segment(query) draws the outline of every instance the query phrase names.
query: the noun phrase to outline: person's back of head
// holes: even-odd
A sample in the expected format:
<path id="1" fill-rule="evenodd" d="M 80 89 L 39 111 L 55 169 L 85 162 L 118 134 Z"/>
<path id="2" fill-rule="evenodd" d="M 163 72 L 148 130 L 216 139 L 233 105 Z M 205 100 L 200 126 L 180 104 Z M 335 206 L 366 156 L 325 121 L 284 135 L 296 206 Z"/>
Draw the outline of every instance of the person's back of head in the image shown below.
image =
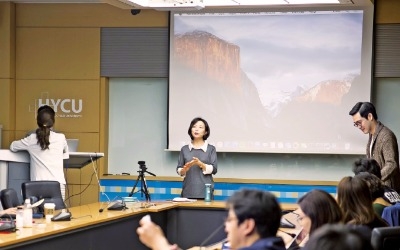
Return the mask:
<path id="1" fill-rule="evenodd" d="M 376 176 L 367 172 L 361 172 L 355 176 L 365 181 L 368 184 L 371 195 L 371 197 L 373 201 L 378 198 L 380 198 L 384 196 L 384 188 L 381 179 L 380 179 Z"/>
<path id="2" fill-rule="evenodd" d="M 362 172 L 367 172 L 372 174 L 376 176 L 380 179 L 382 178 L 381 173 L 381 169 L 378 163 L 375 159 L 369 158 L 361 158 L 359 159 L 353 163 L 353 167 L 352 170 L 355 175 L 356 175 Z"/>
<path id="3" fill-rule="evenodd" d="M 43 108 L 39 109 L 38 108 L 37 121 L 38 129 L 36 130 L 36 134 L 38 142 L 43 150 L 48 149 L 50 144 L 49 140 L 50 132 L 51 128 L 54 126 L 55 120 L 55 113 L 53 109 L 51 107 L 47 106 L 43 106 Z"/>
<path id="4" fill-rule="evenodd" d="M 310 238 L 306 244 L 303 250 L 373 250 L 369 239 L 363 236 L 360 232 L 355 229 L 342 224 L 327 224 L 316 230 L 314 234 L 310 236 Z"/>
<path id="5" fill-rule="evenodd" d="M 228 208 L 232 209 L 237 216 L 239 226 L 245 219 L 253 219 L 255 222 L 255 227 L 260 238 L 275 237 L 277 233 L 278 229 L 280 225 L 281 215 L 281 209 L 279 204 L 276 198 L 272 193 L 266 191 L 258 190 L 244 189 L 234 193 L 228 200 L 227 203 Z"/>
<path id="6" fill-rule="evenodd" d="M 338 185 L 337 192 L 337 200 L 339 205 L 343 212 L 344 220 L 345 223 L 360 224 L 366 224 L 370 222 L 375 219 L 375 213 L 373 209 L 372 202 L 372 198 L 369 189 L 368 185 L 365 181 L 360 178 L 348 176 L 343 178 L 342 178 Z"/>
<path id="7" fill-rule="evenodd" d="M 341 210 L 335 199 L 328 193 L 326 191 L 314 189 L 307 193 L 299 199 L 298 204 L 303 213 L 310 218 L 311 222 L 311 227 L 309 233 L 310 235 L 318 228 L 324 225 L 324 224 L 341 222 L 343 218 L 343 215 Z"/>
<path id="8" fill-rule="evenodd" d="M 48 110 L 48 112 L 53 113 L 51 114 L 55 115 L 55 111 L 48 105 L 44 105 L 40 106 L 37 110 L 37 114 L 43 110 Z"/>

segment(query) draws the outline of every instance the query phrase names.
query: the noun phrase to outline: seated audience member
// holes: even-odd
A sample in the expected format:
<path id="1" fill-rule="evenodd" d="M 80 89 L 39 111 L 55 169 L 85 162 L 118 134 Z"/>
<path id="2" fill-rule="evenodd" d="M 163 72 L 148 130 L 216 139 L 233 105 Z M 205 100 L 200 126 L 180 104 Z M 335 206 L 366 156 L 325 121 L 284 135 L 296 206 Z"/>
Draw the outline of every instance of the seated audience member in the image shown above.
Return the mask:
<path id="1" fill-rule="evenodd" d="M 361 225 L 368 226 L 371 230 L 376 227 L 384 227 L 389 225 L 377 215 L 374 210 L 372 204 L 372 200 L 368 185 L 363 179 L 357 177 L 357 175 L 354 177 L 349 176 L 342 178 L 338 185 L 337 192 L 337 199 L 338 203 L 342 210 L 344 222 L 348 224 Z"/>
<path id="2" fill-rule="evenodd" d="M 375 212 L 380 216 L 382 216 L 383 209 L 388 206 L 391 206 L 391 204 L 385 200 L 383 199 L 384 193 L 384 191 L 381 180 L 376 176 L 366 172 L 362 172 L 357 175 L 357 177 L 363 179 L 368 184 L 371 195 L 373 202 L 373 207 Z"/>
<path id="3" fill-rule="evenodd" d="M 285 250 L 284 241 L 279 237 L 276 237 L 277 232 L 280 225 L 281 211 L 279 204 L 274 195 L 268 192 L 260 190 L 253 190 L 246 189 L 235 192 L 227 201 L 228 216 L 225 222 L 225 230 L 227 233 L 227 240 L 229 241 L 231 249 L 254 250 Z M 140 222 L 140 227 L 136 230 L 142 243 L 154 250 L 176 249 L 177 246 L 169 244 L 160 227 L 150 221 L 142 219 Z"/>
<path id="4" fill-rule="evenodd" d="M 298 215 L 298 221 L 304 232 L 311 236 L 315 230 L 322 226 L 326 224 L 330 224 L 342 222 L 343 217 L 342 212 L 339 206 L 334 198 L 330 194 L 325 191 L 316 189 L 307 193 L 298 200 L 299 208 L 295 211 Z M 293 246 L 288 249 L 299 249 L 295 246 Z M 303 246 L 305 242 L 303 242 L 298 246 Z"/>
<path id="5" fill-rule="evenodd" d="M 309 240 L 305 246 L 303 250 L 371 250 L 373 249 L 370 242 L 370 238 L 365 238 L 360 232 L 352 228 L 342 224 L 327 224 L 317 229 L 313 235 L 311 235 Z"/>
<path id="6" fill-rule="evenodd" d="M 2 216 L 6 214 L 16 214 L 17 208 L 15 207 L 11 208 L 10 208 L 3 210 L 0 211 L 0 216 Z"/>
<path id="7" fill-rule="evenodd" d="M 374 159 L 361 158 L 354 162 L 353 167 L 352 169 L 355 175 L 356 175 L 362 172 L 367 172 L 372 174 L 378 177 L 378 178 L 382 180 L 381 169 L 378 163 L 375 159 Z M 382 182 L 382 185 L 384 190 L 384 194 L 383 199 L 392 205 L 398 202 L 400 202 L 400 195 L 393 189 L 389 187 Z"/>

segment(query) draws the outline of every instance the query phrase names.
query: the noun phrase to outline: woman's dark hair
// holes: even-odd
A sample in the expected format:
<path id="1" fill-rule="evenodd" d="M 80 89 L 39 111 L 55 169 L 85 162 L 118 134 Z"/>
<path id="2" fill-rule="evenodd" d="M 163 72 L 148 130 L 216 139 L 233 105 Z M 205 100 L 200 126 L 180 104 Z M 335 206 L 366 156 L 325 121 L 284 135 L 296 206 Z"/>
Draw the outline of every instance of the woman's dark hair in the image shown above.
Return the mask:
<path id="1" fill-rule="evenodd" d="M 254 219 L 256 229 L 261 238 L 276 236 L 276 234 L 280 225 L 281 215 L 281 209 L 279 204 L 275 196 L 271 193 L 266 191 L 260 190 L 243 189 L 234 193 L 227 201 L 227 207 L 233 210 L 236 216 L 238 221 L 238 226 L 242 223 L 247 219 Z"/>
<path id="2" fill-rule="evenodd" d="M 381 173 L 381 169 L 378 163 L 375 159 L 369 158 L 360 158 L 353 163 L 353 167 L 352 170 L 356 176 L 358 174 L 361 172 L 367 172 L 372 174 L 376 176 L 380 179 L 382 178 Z"/>
<path id="3" fill-rule="evenodd" d="M 357 174 L 357 178 L 359 178 L 363 180 L 368 184 L 371 195 L 371 197 L 373 201 L 378 198 L 384 196 L 384 188 L 381 179 L 380 179 L 376 176 L 370 173 L 366 172 L 359 172 L 361 173 Z"/>
<path id="4" fill-rule="evenodd" d="M 37 116 L 37 122 L 38 128 L 36 131 L 36 135 L 38 143 L 40 146 L 42 150 L 48 149 L 50 144 L 49 138 L 51 129 L 53 126 L 55 122 L 55 113 L 53 109 L 49 106 L 44 105 L 46 106 L 39 108 Z"/>
<path id="5" fill-rule="evenodd" d="M 371 250 L 373 249 L 370 242 L 370 238 L 365 237 L 361 232 L 347 225 L 339 224 L 335 224 L 331 225 L 325 225 L 320 228 L 312 235 L 310 237 L 303 250 Z"/>
<path id="6" fill-rule="evenodd" d="M 378 116 L 376 112 L 376 110 L 373 104 L 369 102 L 359 102 L 355 104 L 355 105 L 351 110 L 349 113 L 349 115 L 353 115 L 352 116 L 358 113 L 360 113 L 360 116 L 364 118 L 368 119 L 368 114 L 371 113 L 375 120 L 378 120 Z"/>
<path id="7" fill-rule="evenodd" d="M 318 228 L 325 224 L 329 224 L 342 222 L 343 215 L 341 210 L 335 199 L 330 194 L 325 191 L 315 189 L 307 193 L 299 199 L 298 204 L 301 209 L 306 216 L 310 218 L 311 222 L 310 235 Z"/>
<path id="8" fill-rule="evenodd" d="M 198 122 L 201 121 L 204 123 L 205 127 L 205 132 L 206 132 L 203 136 L 203 140 L 207 140 L 207 139 L 210 135 L 210 129 L 208 124 L 207 121 L 200 117 L 195 117 L 191 122 L 188 131 L 188 133 L 191 139 L 193 140 L 194 138 L 191 132 L 192 127 Z"/>
<path id="9" fill-rule="evenodd" d="M 369 189 L 368 184 L 363 179 L 355 177 L 348 176 L 341 179 L 338 185 L 337 192 L 337 197 L 338 203 L 343 212 L 344 218 L 344 222 L 352 224 L 365 225 L 369 223 L 375 219 L 375 213 L 372 204 L 372 198 Z"/>

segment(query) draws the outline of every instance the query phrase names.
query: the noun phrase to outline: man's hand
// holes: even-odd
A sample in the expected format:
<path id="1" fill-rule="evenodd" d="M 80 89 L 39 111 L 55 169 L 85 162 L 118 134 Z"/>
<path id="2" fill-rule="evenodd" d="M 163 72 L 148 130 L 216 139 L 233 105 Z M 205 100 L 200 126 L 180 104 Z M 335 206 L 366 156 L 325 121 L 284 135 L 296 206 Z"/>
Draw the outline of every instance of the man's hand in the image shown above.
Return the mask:
<path id="1" fill-rule="evenodd" d="M 138 227 L 136 231 L 139 236 L 140 241 L 148 247 L 154 250 L 159 250 L 174 249 L 177 247 L 173 245 L 170 245 L 165 236 L 161 228 L 150 220 L 145 216 L 139 221 L 140 227 Z"/>

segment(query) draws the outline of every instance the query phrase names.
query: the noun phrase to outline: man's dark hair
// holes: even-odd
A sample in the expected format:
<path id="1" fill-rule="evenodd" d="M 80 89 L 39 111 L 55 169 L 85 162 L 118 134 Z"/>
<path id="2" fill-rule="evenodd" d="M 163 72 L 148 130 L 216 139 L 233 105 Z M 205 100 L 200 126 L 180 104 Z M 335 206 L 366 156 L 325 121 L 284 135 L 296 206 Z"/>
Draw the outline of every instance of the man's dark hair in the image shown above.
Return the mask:
<path id="1" fill-rule="evenodd" d="M 234 193 L 228 200 L 227 203 L 228 208 L 233 210 L 238 220 L 238 226 L 247 219 L 253 219 L 255 222 L 255 226 L 257 231 L 261 238 L 276 236 L 276 234 L 280 225 L 281 215 L 281 209 L 279 204 L 275 196 L 271 193 L 266 191 L 260 190 L 243 189 Z"/>
<path id="2" fill-rule="evenodd" d="M 358 113 L 360 113 L 360 116 L 367 119 L 368 118 L 368 114 L 371 113 L 375 120 L 378 120 L 378 116 L 376 112 L 376 110 L 373 104 L 369 102 L 359 102 L 355 104 L 355 105 L 348 114 L 352 116 Z"/>
<path id="3" fill-rule="evenodd" d="M 380 179 L 382 178 L 381 173 L 381 169 L 378 163 L 375 159 L 369 158 L 370 159 L 365 158 L 361 158 L 359 159 L 353 163 L 353 167 L 352 170 L 355 175 L 356 175 L 362 172 L 367 172 L 372 174 L 376 176 Z"/>

